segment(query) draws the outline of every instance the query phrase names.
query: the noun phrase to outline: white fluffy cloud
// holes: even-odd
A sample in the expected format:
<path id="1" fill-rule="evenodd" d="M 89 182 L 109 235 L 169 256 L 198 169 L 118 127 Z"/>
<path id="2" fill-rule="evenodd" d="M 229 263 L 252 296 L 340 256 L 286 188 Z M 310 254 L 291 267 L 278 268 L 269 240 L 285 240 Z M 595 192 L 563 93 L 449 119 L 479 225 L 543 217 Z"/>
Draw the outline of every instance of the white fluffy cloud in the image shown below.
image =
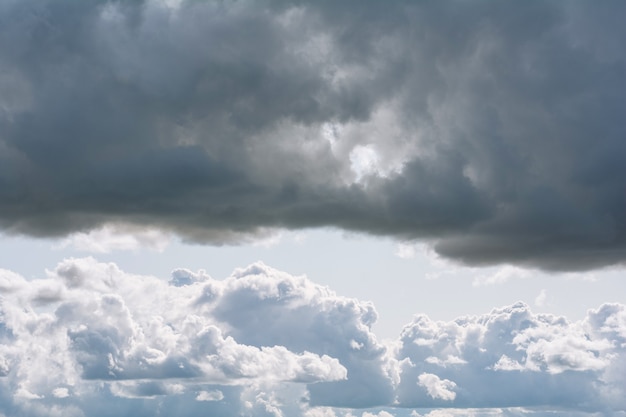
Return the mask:
<path id="1" fill-rule="evenodd" d="M 83 404 L 87 398 L 109 396 L 121 399 L 193 396 L 199 402 L 230 401 L 240 387 L 292 384 L 313 386 L 317 383 L 347 380 L 347 368 L 366 363 L 364 374 L 381 386 L 384 349 L 368 329 L 376 315 L 371 304 L 336 296 L 331 290 L 313 284 L 304 277 L 294 277 L 259 264 L 238 270 L 229 278 L 218 282 L 205 274 L 176 270 L 169 282 L 152 277 L 127 274 L 112 264 L 99 263 L 92 258 L 64 260 L 43 279 L 27 281 L 15 273 L 3 270 L 0 276 L 3 290 L 0 319 L 0 372 L 4 389 L 11 394 L 11 407 L 20 407 L 24 401 L 59 402 Z M 346 388 L 367 393 L 374 388 L 358 381 L 346 381 Z M 357 339 L 363 348 L 355 351 L 350 343 Z"/>
<path id="2" fill-rule="evenodd" d="M 455 382 L 446 379 L 442 380 L 436 375 L 428 373 L 424 373 L 418 376 L 418 384 L 426 389 L 428 393 L 433 399 L 454 400 L 456 396 L 454 389 L 456 386 Z"/>
<path id="3" fill-rule="evenodd" d="M 62 415 L 78 416 L 153 415 L 159 410 L 183 416 L 204 413 L 228 416 L 299 416 L 316 417 L 440 415 L 508 416 L 529 415 L 542 416 L 563 408 L 583 417 L 585 412 L 619 416 L 626 408 L 626 306 L 605 303 L 578 323 L 547 314 L 535 314 L 523 303 L 493 310 L 483 316 L 463 317 L 451 322 L 436 322 L 421 314 L 405 327 L 398 340 L 385 347 L 370 330 L 377 316 L 373 304 L 339 296 L 301 276 L 293 276 L 258 263 L 234 271 L 230 277 L 217 281 L 204 272 L 174 271 L 170 280 L 126 273 L 113 264 L 85 258 L 63 260 L 42 279 L 29 281 L 14 272 L 0 270 L 0 413 L 25 416 Z M 383 407 L 357 413 L 352 408 Z"/>
<path id="4" fill-rule="evenodd" d="M 624 409 L 624 402 L 615 398 L 624 395 L 624 378 L 616 375 L 615 368 L 623 368 L 624 344 L 618 331 L 625 312 L 625 306 L 608 304 L 590 312 L 584 321 L 571 323 L 564 318 L 545 314 L 533 314 L 528 306 L 521 302 L 481 316 L 463 317 L 451 322 L 435 322 L 422 315 L 404 328 L 396 356 L 400 363 L 402 378 L 397 390 L 399 403 L 405 406 L 444 406 L 446 402 L 453 406 L 467 407 L 522 406 L 539 406 L 549 404 L 554 407 L 605 409 Z M 421 395 L 415 392 L 416 383 L 427 391 Z"/>

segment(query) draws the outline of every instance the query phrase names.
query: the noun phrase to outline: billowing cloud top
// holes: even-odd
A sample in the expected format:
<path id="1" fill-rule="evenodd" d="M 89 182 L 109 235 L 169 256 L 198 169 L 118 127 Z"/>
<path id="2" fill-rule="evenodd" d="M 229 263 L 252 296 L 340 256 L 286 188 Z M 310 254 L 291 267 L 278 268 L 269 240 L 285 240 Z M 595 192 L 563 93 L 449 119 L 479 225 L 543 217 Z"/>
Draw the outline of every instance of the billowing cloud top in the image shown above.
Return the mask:
<path id="1" fill-rule="evenodd" d="M 49 236 L 88 230 L 108 223 L 156 226 L 195 241 L 228 242 L 269 229 L 328 226 L 402 238 L 429 240 L 439 254 L 469 263 L 509 262 L 551 269 L 586 269 L 618 263 L 626 259 L 626 126 L 626 54 L 621 41 L 626 37 L 625 2 L 416 2 L 396 0 L 384 2 L 190 1 L 85 1 L 9 0 L 0 5 L 0 225 L 7 232 Z"/>
<path id="2" fill-rule="evenodd" d="M 458 408 L 477 416 L 545 416 L 559 410 L 581 416 L 626 416 L 626 305 L 606 304 L 588 312 L 586 319 L 574 322 L 548 314 L 535 314 L 522 302 L 480 316 L 462 317 L 450 322 L 436 322 L 423 315 L 416 316 L 396 341 L 379 342 L 370 329 L 377 317 L 373 304 L 343 297 L 302 277 L 296 277 L 259 263 L 237 270 L 224 280 L 213 279 L 204 272 L 175 271 L 170 281 L 125 273 L 116 266 L 89 258 L 64 260 L 43 279 L 28 281 L 16 273 L 0 269 L 0 415 L 38 416 L 209 415 L 233 416 L 354 417 L 355 408 L 385 407 L 377 415 L 365 410 L 362 417 L 419 416 L 427 408 Z M 452 411 L 442 413 L 433 411 L 429 416 L 458 415 Z"/>

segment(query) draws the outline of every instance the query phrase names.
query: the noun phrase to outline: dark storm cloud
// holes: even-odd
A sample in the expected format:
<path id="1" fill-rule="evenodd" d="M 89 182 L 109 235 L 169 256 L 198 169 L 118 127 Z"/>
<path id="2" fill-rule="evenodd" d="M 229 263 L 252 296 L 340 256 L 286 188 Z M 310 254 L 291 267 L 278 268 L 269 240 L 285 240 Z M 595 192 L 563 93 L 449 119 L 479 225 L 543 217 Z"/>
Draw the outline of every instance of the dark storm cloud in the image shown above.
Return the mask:
<path id="1" fill-rule="evenodd" d="M 5 231 L 42 236 L 58 236 L 112 222 L 163 227 L 191 240 L 219 243 L 274 227 L 293 228 L 327 226 L 401 238 L 430 240 L 439 254 L 472 264 L 509 262 L 551 269 L 588 269 L 622 262 L 626 255 L 626 124 L 626 56 L 619 42 L 626 34 L 619 17 L 625 13 L 623 2 L 584 3 L 408 2 L 262 2 L 184 2 L 174 7 L 158 1 L 9 1 L 0 6 L 0 224 Z M 359 161 L 359 151 L 367 148 L 375 155 L 374 162 Z"/>

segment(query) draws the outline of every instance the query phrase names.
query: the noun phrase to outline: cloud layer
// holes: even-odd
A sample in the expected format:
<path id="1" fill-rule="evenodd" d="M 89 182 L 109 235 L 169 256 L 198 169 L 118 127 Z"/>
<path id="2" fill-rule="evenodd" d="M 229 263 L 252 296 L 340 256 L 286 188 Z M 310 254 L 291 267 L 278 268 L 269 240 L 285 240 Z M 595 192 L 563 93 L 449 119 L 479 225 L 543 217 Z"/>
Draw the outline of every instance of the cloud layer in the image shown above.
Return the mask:
<path id="1" fill-rule="evenodd" d="M 619 40 L 624 38 L 624 2 L 511 3 L 421 2 L 332 2 L 58 1 L 5 1 L 0 8 L 0 226 L 7 232 L 54 237 L 122 224 L 162 229 L 199 242 L 228 243 L 275 228 L 334 227 L 407 239 L 426 239 L 441 255 L 474 264 L 506 262 L 551 269 L 587 269 L 622 262 L 626 255 L 625 128 L 626 55 Z"/>
<path id="2" fill-rule="evenodd" d="M 553 315 L 535 314 L 523 302 L 494 310 L 482 316 L 463 317 L 451 322 L 436 322 L 421 314 L 405 326 L 398 340 L 384 344 L 370 330 L 377 317 L 373 304 L 343 297 L 302 277 L 292 276 L 259 263 L 237 270 L 227 278 L 219 281 L 200 271 L 176 270 L 169 281 L 122 272 L 117 266 L 86 258 L 64 260 L 43 279 L 29 281 L 10 271 L 0 269 L 0 415 L 47 416 L 181 415 L 216 414 L 227 416 L 354 416 L 359 408 L 384 407 L 378 411 L 363 411 L 363 415 L 402 416 L 446 408 L 452 411 L 431 411 L 429 415 L 456 415 L 454 409 L 475 410 L 475 415 L 548 415 L 558 409 L 588 415 L 623 415 L 626 408 L 626 306 L 608 303 L 588 312 L 586 319 L 576 323 Z"/>

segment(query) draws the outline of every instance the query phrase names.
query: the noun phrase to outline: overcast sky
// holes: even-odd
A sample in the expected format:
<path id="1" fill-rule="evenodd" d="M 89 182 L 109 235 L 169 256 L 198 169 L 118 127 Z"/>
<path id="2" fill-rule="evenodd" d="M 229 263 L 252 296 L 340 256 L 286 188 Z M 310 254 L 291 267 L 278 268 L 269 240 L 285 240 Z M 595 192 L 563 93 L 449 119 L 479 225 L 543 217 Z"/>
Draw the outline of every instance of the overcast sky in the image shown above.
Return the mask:
<path id="1" fill-rule="evenodd" d="M 620 1 L 358 1 L 4 0 L 0 6 L 0 416 L 210 415 L 295 417 L 512 416 L 525 415 L 626 416 L 626 284 L 623 279 L 626 256 L 626 25 L 626 4 Z"/>

